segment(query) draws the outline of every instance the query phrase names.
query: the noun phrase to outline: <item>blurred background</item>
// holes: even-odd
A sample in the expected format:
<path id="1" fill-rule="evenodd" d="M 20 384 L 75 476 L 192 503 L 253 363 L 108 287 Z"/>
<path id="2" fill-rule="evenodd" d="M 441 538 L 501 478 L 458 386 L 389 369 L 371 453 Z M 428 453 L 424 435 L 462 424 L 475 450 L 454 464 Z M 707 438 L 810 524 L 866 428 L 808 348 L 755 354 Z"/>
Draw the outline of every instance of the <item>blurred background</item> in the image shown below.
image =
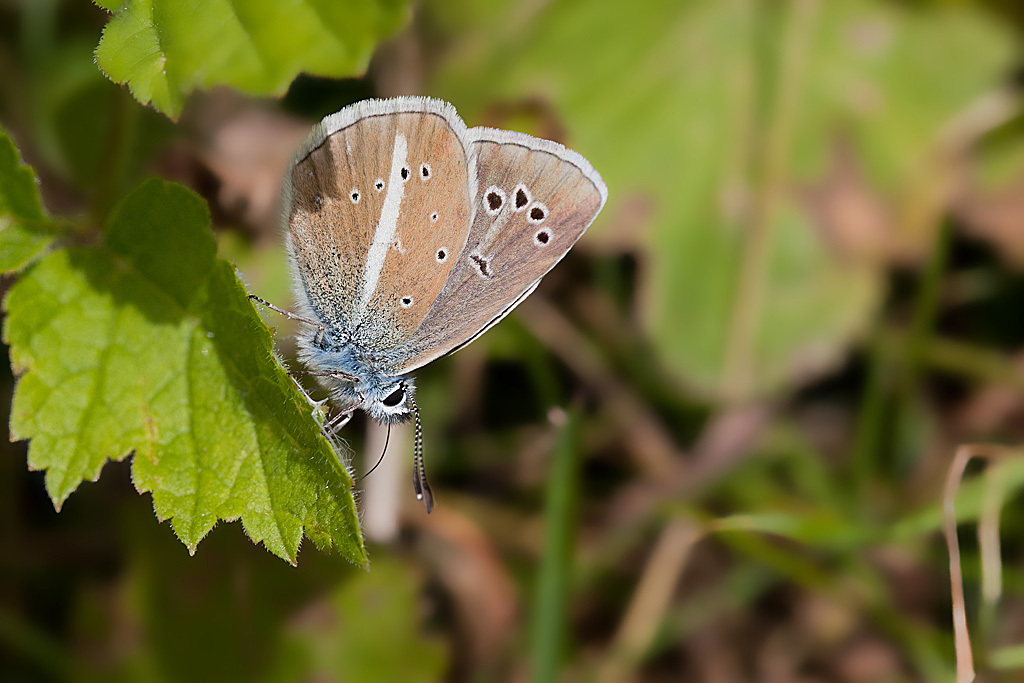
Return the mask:
<path id="1" fill-rule="evenodd" d="M 1024 7 L 1013 0 L 651 0 L 539 0 L 380 2 L 394 18 L 362 77 L 340 80 L 299 76 L 279 99 L 220 88 L 193 93 L 177 122 L 141 105 L 97 70 L 92 56 L 110 14 L 83 0 L 0 0 L 0 121 L 39 176 L 47 210 L 96 222 L 142 179 L 154 175 L 186 184 L 209 201 L 222 256 L 233 259 L 250 291 L 286 307 L 291 300 L 279 226 L 281 176 L 312 122 L 364 97 L 425 94 L 450 100 L 468 124 L 509 128 L 560 141 L 587 156 L 609 184 L 610 201 L 585 237 L 525 304 L 471 346 L 418 372 L 426 462 L 439 507 L 428 517 L 411 493 L 409 433 L 395 430 L 383 466 L 360 485 L 372 564 L 368 574 L 307 545 L 295 569 L 248 542 L 239 524 L 220 524 L 192 556 L 131 485 L 129 462 L 112 463 L 55 513 L 39 474 L 26 471 L 25 443 L 0 443 L 0 676 L 3 680 L 694 681 L 898 682 L 954 680 L 948 555 L 940 533 L 943 482 L 958 444 L 1024 442 Z M 971 466 L 959 504 L 967 605 L 982 680 L 1020 680 L 1024 631 L 1024 469 L 1011 456 L 990 479 L 1004 488 L 1002 598 L 982 599 L 974 521 L 991 493 Z M 373 465 L 384 438 L 358 417 L 344 430 L 358 470 Z M 287 363 L 294 359 L 293 327 L 268 315 Z M 8 411 L 13 379 L 7 366 L 0 375 L 0 410 Z"/>

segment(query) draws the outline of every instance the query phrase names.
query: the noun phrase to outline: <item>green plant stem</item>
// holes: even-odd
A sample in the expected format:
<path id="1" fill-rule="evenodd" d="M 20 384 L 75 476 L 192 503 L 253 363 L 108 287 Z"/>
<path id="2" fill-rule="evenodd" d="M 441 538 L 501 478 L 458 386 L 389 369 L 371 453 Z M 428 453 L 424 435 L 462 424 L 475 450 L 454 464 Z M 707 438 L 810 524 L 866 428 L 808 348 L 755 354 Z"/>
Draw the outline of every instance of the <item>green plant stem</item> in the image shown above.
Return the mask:
<path id="1" fill-rule="evenodd" d="M 918 393 L 922 368 L 927 365 L 927 351 L 930 346 L 935 321 L 938 310 L 941 285 L 946 271 L 950 238 L 947 226 L 941 226 L 937 231 L 931 253 L 920 280 L 911 312 L 910 327 L 902 341 L 901 348 L 894 349 L 898 371 L 894 391 L 889 401 L 888 417 L 891 427 L 891 444 L 893 449 L 887 458 L 883 444 L 877 444 L 877 454 L 870 456 L 882 469 L 882 461 L 891 464 L 887 471 L 895 471 L 912 456 L 904 447 L 909 442 L 914 422 L 914 406 Z"/>
<path id="2" fill-rule="evenodd" d="M 905 360 L 901 389 L 904 393 L 903 399 L 907 399 L 917 387 L 920 371 L 928 342 L 931 335 L 938 308 L 940 288 L 946 271 L 949 247 L 949 231 L 944 225 L 937 233 L 933 249 L 917 293 L 909 334 L 906 339 Z"/>
<path id="3" fill-rule="evenodd" d="M 545 530 L 544 547 L 536 588 L 531 638 L 532 666 L 532 680 L 536 683 L 548 683 L 556 680 L 566 641 L 567 610 L 570 599 L 570 581 L 575 531 L 579 437 L 578 418 L 574 411 L 570 410 L 555 452 L 545 498 Z"/>
<path id="4" fill-rule="evenodd" d="M 130 156 L 131 144 L 136 141 L 140 112 L 136 102 L 118 92 L 113 98 L 111 109 L 111 117 L 105 133 L 107 142 L 97 178 L 95 194 L 89 210 L 89 226 L 97 231 L 104 224 L 111 209 L 118 199 Z"/>
<path id="5" fill-rule="evenodd" d="M 882 445 L 888 405 L 888 384 L 886 380 L 890 374 L 892 366 L 891 354 L 885 345 L 876 341 L 870 344 L 870 352 L 867 382 L 859 407 L 850 464 L 853 483 L 852 492 L 862 492 L 870 481 L 873 472 L 878 463 L 878 455 Z"/>

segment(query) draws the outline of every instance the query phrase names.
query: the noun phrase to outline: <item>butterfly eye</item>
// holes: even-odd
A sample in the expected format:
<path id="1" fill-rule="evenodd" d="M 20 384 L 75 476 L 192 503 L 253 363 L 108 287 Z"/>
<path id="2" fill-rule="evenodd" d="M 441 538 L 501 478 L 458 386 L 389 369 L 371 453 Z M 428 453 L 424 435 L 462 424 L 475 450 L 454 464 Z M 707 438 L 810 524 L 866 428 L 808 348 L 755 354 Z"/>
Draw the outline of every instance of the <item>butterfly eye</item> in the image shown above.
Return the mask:
<path id="1" fill-rule="evenodd" d="M 405 391 L 403 387 L 399 386 L 390 394 L 382 400 L 382 404 L 387 407 L 392 408 L 401 404 L 405 397 Z"/>

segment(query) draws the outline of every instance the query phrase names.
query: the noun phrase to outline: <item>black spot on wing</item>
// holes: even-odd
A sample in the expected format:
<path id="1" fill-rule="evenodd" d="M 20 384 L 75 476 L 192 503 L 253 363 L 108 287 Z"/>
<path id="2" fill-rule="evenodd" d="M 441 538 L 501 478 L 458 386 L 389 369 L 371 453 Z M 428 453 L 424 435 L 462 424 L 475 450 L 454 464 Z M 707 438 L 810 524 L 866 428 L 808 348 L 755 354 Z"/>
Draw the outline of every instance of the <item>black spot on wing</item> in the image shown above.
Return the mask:
<path id="1" fill-rule="evenodd" d="M 515 199 L 515 205 L 517 209 L 521 209 L 526 206 L 529 202 L 529 198 L 524 188 L 518 188 Z"/>
<path id="2" fill-rule="evenodd" d="M 485 258 L 477 254 L 471 254 L 470 257 L 475 265 L 479 275 L 485 279 L 490 278 L 491 274 L 489 267 L 489 261 Z"/>

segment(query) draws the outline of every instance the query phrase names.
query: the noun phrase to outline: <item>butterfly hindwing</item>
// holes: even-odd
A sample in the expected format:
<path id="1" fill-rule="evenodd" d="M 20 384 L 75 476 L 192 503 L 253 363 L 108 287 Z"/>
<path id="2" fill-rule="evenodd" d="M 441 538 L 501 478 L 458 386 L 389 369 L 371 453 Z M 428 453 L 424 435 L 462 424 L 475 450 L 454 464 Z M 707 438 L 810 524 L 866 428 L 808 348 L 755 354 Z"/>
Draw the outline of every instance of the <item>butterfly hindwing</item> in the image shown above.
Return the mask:
<path id="1" fill-rule="evenodd" d="M 336 330 L 358 331 L 356 337 L 379 348 L 409 336 L 418 325 L 447 278 L 456 253 L 463 248 L 469 224 L 469 158 L 465 143 L 465 126 L 452 107 L 438 100 L 411 97 L 361 102 L 327 118 L 313 130 L 288 172 L 286 192 L 287 240 L 293 259 L 300 308 Z M 439 248 L 446 249 L 445 258 L 436 256 Z M 410 305 L 404 306 L 401 298 L 408 297 Z"/>
<path id="2" fill-rule="evenodd" d="M 600 176 L 582 156 L 557 144 L 519 133 L 477 127 L 468 131 L 469 150 L 476 169 L 476 181 L 471 203 L 473 217 L 468 238 L 437 298 L 412 336 L 387 356 L 385 372 L 402 375 L 464 345 L 501 319 L 536 287 L 540 279 L 561 260 L 597 215 L 606 200 L 607 190 Z"/>

